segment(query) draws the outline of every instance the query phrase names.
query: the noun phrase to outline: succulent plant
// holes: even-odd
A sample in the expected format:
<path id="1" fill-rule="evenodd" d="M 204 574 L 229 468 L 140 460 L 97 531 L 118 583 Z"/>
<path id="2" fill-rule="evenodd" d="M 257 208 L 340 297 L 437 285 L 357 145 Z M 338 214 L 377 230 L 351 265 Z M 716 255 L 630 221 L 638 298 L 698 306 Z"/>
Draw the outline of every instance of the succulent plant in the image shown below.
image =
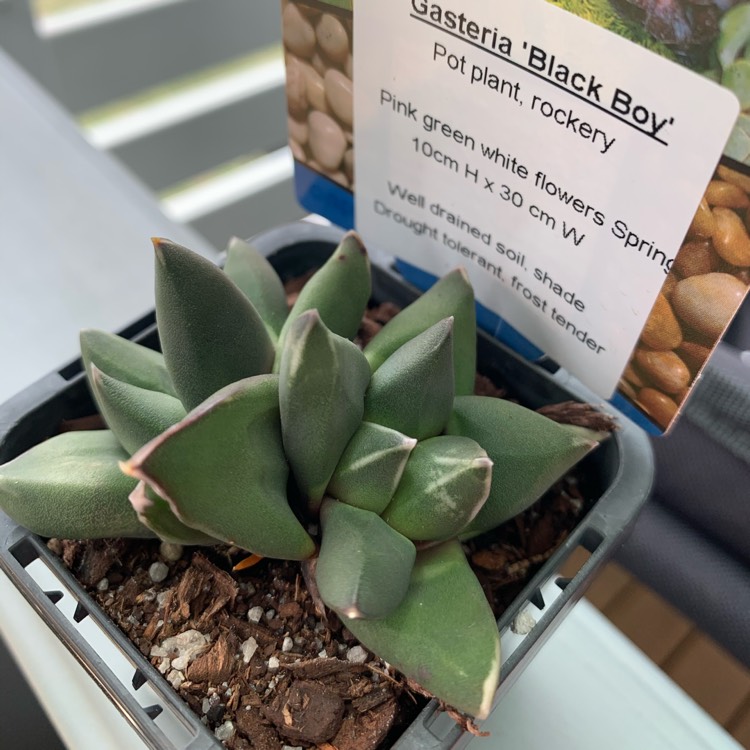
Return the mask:
<path id="1" fill-rule="evenodd" d="M 371 293 L 369 258 L 358 237 L 350 232 L 304 288 L 289 312 L 281 281 L 266 259 L 241 240 L 230 243 L 225 271 L 184 247 L 156 238 L 156 314 L 162 354 L 102 331 L 82 331 L 81 348 L 90 388 L 109 430 L 60 433 L 0 467 L 0 508 L 39 535 L 78 538 L 152 536 L 183 544 L 229 543 L 261 556 L 304 561 L 321 599 L 367 647 L 449 705 L 479 718 L 488 715 L 500 672 L 499 639 L 495 619 L 463 552 L 460 541 L 492 528 L 527 508 L 602 437 L 596 432 L 558 423 L 509 401 L 472 395 L 476 365 L 476 329 L 473 291 L 464 271 L 455 270 L 397 315 L 362 350 L 353 343 Z"/>

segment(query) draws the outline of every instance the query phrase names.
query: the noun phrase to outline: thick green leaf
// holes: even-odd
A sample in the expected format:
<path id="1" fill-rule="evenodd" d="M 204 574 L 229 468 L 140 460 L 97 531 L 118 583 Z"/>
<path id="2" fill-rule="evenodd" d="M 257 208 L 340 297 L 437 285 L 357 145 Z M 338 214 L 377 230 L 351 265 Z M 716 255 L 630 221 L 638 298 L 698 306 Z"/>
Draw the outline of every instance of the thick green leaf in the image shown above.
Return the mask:
<path id="1" fill-rule="evenodd" d="M 251 303 L 225 273 L 206 259 L 191 251 L 167 240 L 155 239 L 156 273 L 156 315 L 164 357 L 178 396 L 187 409 L 192 409 L 224 386 L 244 378 L 269 372 L 273 363 L 274 347 L 262 319 Z"/>
<path id="2" fill-rule="evenodd" d="M 455 391 L 457 395 L 473 394 L 476 369 L 476 318 L 473 288 L 464 269 L 459 268 L 446 275 L 431 287 L 428 291 L 390 320 L 378 334 L 365 346 L 364 352 L 374 373 L 400 346 L 439 321 L 452 316 L 454 320 L 453 344 Z"/>
<path id="3" fill-rule="evenodd" d="M 350 505 L 380 514 L 388 505 L 401 479 L 407 460 L 417 441 L 384 426 L 363 422 L 350 440 L 329 482 L 327 494 Z"/>
<path id="4" fill-rule="evenodd" d="M 175 516 L 167 502 L 156 494 L 153 489 L 141 481 L 128 497 L 142 524 L 153 531 L 163 541 L 184 545 L 212 545 L 217 544 L 218 540 L 202 532 L 185 525 Z"/>
<path id="5" fill-rule="evenodd" d="M 364 395 L 370 376 L 369 366 L 360 350 L 348 340 L 329 331 L 315 310 L 310 310 L 295 320 L 287 335 L 281 359 L 279 398 L 284 448 L 298 486 L 308 500 L 312 511 L 316 513 L 329 482 L 346 446 L 362 421 Z"/>
<path id="6" fill-rule="evenodd" d="M 414 544 L 389 526 L 375 513 L 326 498 L 321 508 L 322 540 L 316 567 L 316 579 L 321 599 L 333 610 L 350 618 L 382 618 L 391 613 L 402 601 L 408 588 L 416 553 Z"/>
<path id="7" fill-rule="evenodd" d="M 80 347 L 85 368 L 90 381 L 92 364 L 112 377 L 135 386 L 176 396 L 175 390 L 165 364 L 162 354 L 116 335 L 95 329 L 85 329 L 80 332 Z"/>
<path id="8" fill-rule="evenodd" d="M 186 413 L 180 401 L 174 396 L 134 386 L 109 376 L 100 370 L 96 365 L 92 365 L 90 379 L 93 392 L 103 418 L 128 453 L 132 454 L 146 443 L 183 418 Z"/>
<path id="9" fill-rule="evenodd" d="M 482 719 L 489 714 L 500 673 L 500 648 L 498 631 L 494 617 L 480 585 L 466 560 L 459 543 L 451 541 L 421 552 L 417 556 L 408 591 L 400 606 L 386 618 L 379 620 L 358 620 L 342 617 L 345 625 L 364 645 L 434 695 L 456 709 Z"/>
<path id="10" fill-rule="evenodd" d="M 453 318 L 448 318 L 435 324 L 400 347 L 373 373 L 370 385 L 365 397 L 365 420 L 389 427 L 419 440 L 440 434 L 451 412 L 454 395 L 454 382 L 452 364 Z"/>
<path id="11" fill-rule="evenodd" d="M 122 468 L 126 473 L 151 485 L 157 494 L 166 500 L 179 520 L 194 529 L 257 554 L 273 558 L 304 559 L 313 554 L 315 546 L 287 503 L 286 489 L 288 469 L 282 448 L 278 406 L 278 377 L 270 375 L 261 375 L 233 383 L 212 396 L 178 423 L 138 451 Z"/>
<path id="12" fill-rule="evenodd" d="M 127 499 L 136 483 L 119 471 L 118 462 L 128 457 L 115 437 L 109 430 L 63 432 L 36 446 L 0 468 L 0 508 L 18 523 L 40 535 L 74 539 L 116 537 L 151 537 L 151 532 L 141 524 Z"/>
<path id="13" fill-rule="evenodd" d="M 285 322 L 279 337 L 279 350 L 274 371 L 278 371 L 281 353 L 287 333 L 297 318 L 309 310 L 317 310 L 323 322 L 331 332 L 351 340 L 358 330 L 371 293 L 371 281 L 369 257 L 359 237 L 352 231 L 345 235 L 340 244 L 323 266 L 313 275 L 300 292 Z"/>
<path id="14" fill-rule="evenodd" d="M 381 516 L 386 522 L 407 537 L 415 541 L 441 541 L 458 535 L 478 513 L 488 496 L 492 474 L 492 462 L 482 447 L 473 440 L 460 436 L 439 436 L 418 443 L 407 462 L 403 477 L 392 501 Z"/>
<path id="15" fill-rule="evenodd" d="M 227 258 L 224 268 L 225 272 L 250 300 L 264 321 L 273 339 L 277 339 L 288 313 L 287 299 L 283 284 L 273 267 L 253 246 L 235 237 L 231 239 L 227 251 Z"/>
<path id="16" fill-rule="evenodd" d="M 462 536 L 466 538 L 491 529 L 521 512 L 538 500 L 545 491 L 597 445 L 604 435 L 577 427 L 557 423 L 535 412 L 507 400 L 487 397 L 467 396 L 456 399 L 453 412 L 446 428 L 448 434 L 467 436 L 478 442 L 487 452 L 494 465 L 489 498 Z"/>

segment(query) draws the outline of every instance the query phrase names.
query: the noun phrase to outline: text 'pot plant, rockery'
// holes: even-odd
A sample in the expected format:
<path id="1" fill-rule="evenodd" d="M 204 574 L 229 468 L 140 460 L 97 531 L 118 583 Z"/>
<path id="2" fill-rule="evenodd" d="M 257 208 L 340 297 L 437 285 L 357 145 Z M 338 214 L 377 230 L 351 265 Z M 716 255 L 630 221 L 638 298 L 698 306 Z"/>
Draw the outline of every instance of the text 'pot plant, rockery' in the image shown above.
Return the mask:
<path id="1" fill-rule="evenodd" d="M 449 274 L 389 322 L 362 350 L 352 343 L 371 294 L 370 264 L 359 238 L 351 232 L 307 283 L 289 312 L 282 283 L 268 262 L 243 241 L 232 242 L 224 271 L 192 252 L 165 240 L 156 240 L 156 311 L 162 354 L 108 333 L 88 330 L 81 334 L 83 358 L 93 395 L 109 429 L 60 433 L 0 467 L 0 509 L 39 535 L 70 538 L 151 537 L 186 545 L 232 544 L 258 556 L 301 561 L 309 588 L 363 644 L 429 692 L 460 711 L 481 718 L 488 715 L 500 672 L 499 638 L 494 616 L 462 550 L 461 541 L 493 528 L 527 508 L 604 436 L 584 428 L 560 424 L 510 401 L 473 395 L 476 361 L 476 329 L 473 291 L 462 269 Z"/>

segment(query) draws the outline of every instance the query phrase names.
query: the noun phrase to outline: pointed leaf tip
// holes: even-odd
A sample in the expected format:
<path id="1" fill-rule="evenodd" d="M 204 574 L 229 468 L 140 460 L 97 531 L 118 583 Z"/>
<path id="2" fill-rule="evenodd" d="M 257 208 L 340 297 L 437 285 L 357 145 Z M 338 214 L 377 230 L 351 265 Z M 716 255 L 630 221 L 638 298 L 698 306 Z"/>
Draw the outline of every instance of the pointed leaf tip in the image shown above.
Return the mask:
<path id="1" fill-rule="evenodd" d="M 91 379 L 91 367 L 95 364 L 97 368 L 107 375 L 134 386 L 175 396 L 175 391 L 161 353 L 114 334 L 96 329 L 82 329 L 79 335 L 81 353 L 87 376 Z"/>
<path id="2" fill-rule="evenodd" d="M 139 450 L 125 466 L 126 471 L 145 481 L 164 499 L 182 524 L 216 538 L 268 557 L 300 560 L 312 556 L 316 546 L 295 515 L 287 500 L 288 466 L 282 449 L 278 399 L 278 376 L 260 375 L 231 384 L 215 394 L 179 422 Z"/>
<path id="3" fill-rule="evenodd" d="M 464 266 L 458 266 L 450 273 L 456 273 L 460 275 L 465 281 L 465 282 L 470 284 L 470 279 L 467 271 Z"/>
<path id="4" fill-rule="evenodd" d="M 538 500 L 547 489 L 598 444 L 592 431 L 558 423 L 522 406 L 503 399 L 475 396 L 457 397 L 445 431 L 450 435 L 462 435 L 476 440 L 487 452 L 494 463 L 489 497 L 475 518 L 462 534 L 462 538 L 467 538 L 491 529 L 521 512 Z"/>
<path id="5" fill-rule="evenodd" d="M 164 250 L 172 243 L 164 238 L 156 237 L 152 237 L 151 240 L 155 254 L 156 260 L 163 266 L 166 262 Z"/>
<path id="6" fill-rule="evenodd" d="M 280 359 L 279 402 L 284 449 L 299 488 L 307 498 L 312 512 L 317 512 L 326 488 L 346 446 L 361 422 L 364 406 L 364 395 L 370 376 L 369 366 L 360 350 L 348 340 L 329 331 L 316 310 L 310 310 L 297 318 L 289 328 Z"/>
<path id="7" fill-rule="evenodd" d="M 269 261 L 252 245 L 234 236 L 228 244 L 224 272 L 253 304 L 263 320 L 275 343 L 288 314 L 288 307 L 286 293 L 282 281 Z"/>
<path id="8" fill-rule="evenodd" d="M 180 401 L 171 395 L 129 384 L 110 376 L 92 364 L 90 371 L 92 389 L 101 413 L 106 422 L 127 452 L 131 454 L 165 430 L 183 418 L 186 412 Z"/>
<path id="9" fill-rule="evenodd" d="M 475 517 L 488 497 L 492 478 L 492 462 L 480 444 L 469 438 L 444 435 L 421 441 L 409 457 L 402 479 L 391 502 L 382 514 L 383 519 L 402 534 L 415 541 L 441 541 L 457 536 Z"/>
<path id="10" fill-rule="evenodd" d="M 279 336 L 279 351 L 274 369 L 278 371 L 283 343 L 294 320 L 307 310 L 317 309 L 323 322 L 331 332 L 351 340 L 357 333 L 371 293 L 371 272 L 369 258 L 359 237 L 354 233 L 348 233 L 326 261 L 309 280 L 302 289 L 289 314 Z"/>
<path id="11" fill-rule="evenodd" d="M 366 247 L 360 235 L 353 230 L 349 230 L 344 236 L 342 240 L 342 246 L 348 250 L 358 251 L 362 255 L 366 256 L 368 255 Z"/>
<path id="12" fill-rule="evenodd" d="M 473 393 L 476 369 L 476 315 L 473 289 L 464 268 L 458 268 L 437 281 L 431 288 L 387 323 L 383 328 L 365 347 L 364 352 L 374 373 L 386 359 L 402 345 L 437 322 L 449 316 L 454 316 L 453 353 L 453 364 L 456 395 L 467 395 Z"/>
<path id="13" fill-rule="evenodd" d="M 321 597 L 328 606 L 350 618 L 384 618 L 399 605 L 407 591 L 416 553 L 415 544 L 386 524 L 377 514 L 327 498 L 321 507 L 322 542 L 316 569 L 316 580 Z"/>
<path id="14" fill-rule="evenodd" d="M 500 671 L 500 644 L 496 621 L 477 578 L 471 570 L 459 543 L 452 540 L 418 553 L 407 593 L 399 606 L 387 617 L 377 620 L 349 619 L 344 615 L 344 624 L 363 644 L 434 695 L 456 709 L 481 719 L 488 714 L 497 685 Z"/>
<path id="15" fill-rule="evenodd" d="M 137 478 L 137 475 L 133 466 L 130 460 L 125 461 L 119 461 L 118 466 L 121 472 L 127 476 L 133 478 Z"/>
<path id="16" fill-rule="evenodd" d="M 216 545 L 219 540 L 183 524 L 175 515 L 168 502 L 156 494 L 144 481 L 140 481 L 128 498 L 140 521 L 144 526 L 152 531 L 163 541 L 185 545 Z"/>
<path id="17" fill-rule="evenodd" d="M 390 355 L 373 374 L 365 399 L 365 420 L 388 427 L 420 440 L 441 434 L 450 415 L 454 396 L 453 343 L 453 317 L 446 317 L 410 339 Z"/>
<path id="18" fill-rule="evenodd" d="M 159 241 L 158 246 L 164 263 L 156 263 L 156 315 L 164 357 L 179 397 L 187 409 L 193 408 L 224 386 L 242 379 L 271 371 L 274 355 L 274 346 L 265 324 L 254 306 L 228 276 L 210 261 L 200 255 L 169 241 Z"/>

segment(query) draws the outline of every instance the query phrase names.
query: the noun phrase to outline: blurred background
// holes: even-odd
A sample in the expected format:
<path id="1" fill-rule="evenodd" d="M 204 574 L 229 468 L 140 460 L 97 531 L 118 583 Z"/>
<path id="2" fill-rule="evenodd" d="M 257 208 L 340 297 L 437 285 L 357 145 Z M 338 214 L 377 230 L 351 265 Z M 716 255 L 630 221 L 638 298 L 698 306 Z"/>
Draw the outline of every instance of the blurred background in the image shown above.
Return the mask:
<path id="1" fill-rule="evenodd" d="M 280 3 L 239 0 L 0 0 L 0 45 L 28 71 L 76 118 L 90 144 L 114 155 L 157 195 L 167 216 L 191 225 L 219 249 L 228 241 L 228 229 L 243 237 L 302 214 L 291 191 L 292 161 L 287 148 L 283 57 L 281 43 Z"/>

